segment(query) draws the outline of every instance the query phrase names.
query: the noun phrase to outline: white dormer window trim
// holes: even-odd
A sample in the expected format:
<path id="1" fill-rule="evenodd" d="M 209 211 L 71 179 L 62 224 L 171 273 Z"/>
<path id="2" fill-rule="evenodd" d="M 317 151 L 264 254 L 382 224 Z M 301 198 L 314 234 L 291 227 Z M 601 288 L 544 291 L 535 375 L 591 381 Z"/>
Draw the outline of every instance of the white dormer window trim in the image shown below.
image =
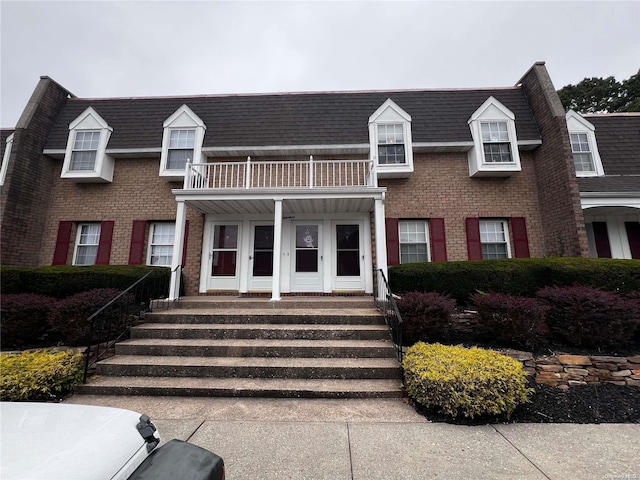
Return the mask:
<path id="1" fill-rule="evenodd" d="M 3 156 L 2 165 L 0 168 L 0 186 L 4 185 L 8 168 L 8 165 L 13 143 L 14 135 L 12 132 L 6 139 L 6 143 Z"/>
<path id="2" fill-rule="evenodd" d="M 173 113 L 163 124 L 164 130 L 163 134 L 162 149 L 159 175 L 170 181 L 178 181 L 184 179 L 185 169 L 183 163 L 202 163 L 202 148 L 206 126 L 202 120 L 185 104 Z"/>
<path id="3" fill-rule="evenodd" d="M 411 123 L 412 119 L 410 115 L 389 98 L 369 117 L 370 158 L 376 163 L 378 178 L 389 178 L 408 177 L 413 171 L 413 153 Z M 385 155 L 379 154 L 384 149 Z"/>
<path id="4" fill-rule="evenodd" d="M 468 121 L 473 141 L 473 148 L 468 152 L 469 172 L 471 177 L 494 176 L 509 176 L 516 172 L 522 171 L 515 125 L 515 115 L 506 107 L 491 95 L 471 116 Z"/>
<path id="5" fill-rule="evenodd" d="M 70 123 L 68 140 L 62 169 L 61 178 L 73 179 L 78 182 L 112 182 L 114 169 L 114 159 L 105 153 L 107 145 L 113 130 L 107 123 L 92 107 L 88 107 L 83 113 Z"/>
<path id="6" fill-rule="evenodd" d="M 572 154 L 585 154 L 589 153 L 591 156 L 591 162 L 593 166 L 593 170 L 580 170 L 576 168 L 576 176 L 581 177 L 589 177 L 604 176 L 604 170 L 598 149 L 595 132 L 595 126 L 575 111 L 569 110 L 566 115 L 566 121 L 572 147 Z M 584 144 L 585 136 L 588 146 L 586 151 L 584 148 Z M 578 149 L 578 143 L 581 145 Z"/>

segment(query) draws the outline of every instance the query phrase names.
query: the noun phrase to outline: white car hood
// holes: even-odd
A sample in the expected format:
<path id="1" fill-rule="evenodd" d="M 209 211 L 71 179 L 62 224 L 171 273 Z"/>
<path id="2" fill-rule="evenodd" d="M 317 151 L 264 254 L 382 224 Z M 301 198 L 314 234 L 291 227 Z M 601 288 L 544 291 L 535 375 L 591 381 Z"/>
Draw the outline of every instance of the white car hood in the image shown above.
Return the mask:
<path id="1" fill-rule="evenodd" d="M 113 408 L 64 404 L 13 402 L 0 402 L 0 479 L 5 480 L 109 480 L 127 475 L 148 455 L 146 443 L 136 428 L 141 414 L 127 410 Z M 128 473 L 121 471 L 124 466 Z"/>

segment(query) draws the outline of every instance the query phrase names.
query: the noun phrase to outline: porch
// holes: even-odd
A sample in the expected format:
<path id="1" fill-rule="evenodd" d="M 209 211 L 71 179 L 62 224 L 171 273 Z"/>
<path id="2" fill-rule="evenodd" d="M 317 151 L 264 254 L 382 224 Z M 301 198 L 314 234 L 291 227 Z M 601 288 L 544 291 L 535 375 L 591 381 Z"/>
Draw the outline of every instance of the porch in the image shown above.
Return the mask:
<path id="1" fill-rule="evenodd" d="M 199 292 L 269 293 L 273 301 L 280 301 L 283 293 L 327 294 L 338 292 L 374 294 L 373 263 L 386 273 L 386 242 L 384 204 L 386 188 L 378 187 L 374 161 L 368 160 L 315 160 L 311 156 L 308 161 L 262 161 L 222 162 L 186 165 L 183 188 L 173 190 L 177 206 L 171 299 L 178 298 L 183 241 L 187 206 L 205 215 Z"/>

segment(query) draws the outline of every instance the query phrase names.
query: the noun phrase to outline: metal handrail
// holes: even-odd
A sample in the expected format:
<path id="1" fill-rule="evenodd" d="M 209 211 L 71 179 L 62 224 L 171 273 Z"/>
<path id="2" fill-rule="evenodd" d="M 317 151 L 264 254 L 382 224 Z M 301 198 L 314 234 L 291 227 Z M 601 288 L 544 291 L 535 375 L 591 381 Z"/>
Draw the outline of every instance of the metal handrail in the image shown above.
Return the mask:
<path id="1" fill-rule="evenodd" d="M 376 299 L 376 306 L 383 314 L 386 324 L 390 331 L 391 336 L 395 349 L 397 358 L 401 365 L 403 360 L 404 353 L 403 346 L 403 337 L 404 327 L 402 318 L 396 303 L 394 294 L 392 293 L 385 275 L 383 269 L 377 269 L 379 286 L 378 295 Z"/>
<path id="2" fill-rule="evenodd" d="M 140 321 L 145 313 L 161 307 L 169 308 L 168 295 L 169 282 L 160 280 L 160 284 L 156 284 L 149 288 L 147 281 L 154 272 L 151 270 L 94 312 L 86 321 L 90 323 L 89 334 L 89 343 L 84 352 L 84 363 L 83 382 L 86 382 L 90 367 L 105 357 L 114 347 L 116 343 L 128 335 L 130 328 Z M 153 290 L 147 289 L 156 286 Z"/>

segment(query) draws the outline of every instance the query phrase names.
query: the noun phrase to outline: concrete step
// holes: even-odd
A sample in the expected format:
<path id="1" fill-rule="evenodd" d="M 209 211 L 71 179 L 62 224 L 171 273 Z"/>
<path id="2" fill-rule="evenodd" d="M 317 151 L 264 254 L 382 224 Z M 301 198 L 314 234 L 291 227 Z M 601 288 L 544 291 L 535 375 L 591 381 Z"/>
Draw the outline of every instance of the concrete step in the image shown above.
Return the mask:
<path id="1" fill-rule="evenodd" d="M 190 377 L 186 378 L 166 377 L 114 377 L 96 376 L 88 383 L 77 387 L 77 393 L 95 395 L 138 395 L 161 396 L 240 397 L 297 398 L 395 398 L 404 396 L 401 380 L 379 379 L 375 380 L 333 379 L 294 379 L 232 378 Z"/>
<path id="2" fill-rule="evenodd" d="M 181 309 L 159 310 L 145 315 L 145 322 L 153 323 L 203 324 L 207 323 L 224 324 L 336 324 L 363 325 L 384 325 L 384 319 L 381 313 L 375 308 L 344 308 L 340 309 L 308 308 L 275 309 L 263 310 L 248 308 L 219 308 L 215 309 L 199 308 L 179 308 Z"/>
<path id="3" fill-rule="evenodd" d="M 116 344 L 115 355 L 187 356 L 232 357 L 248 357 L 252 356 L 273 357 L 300 357 L 375 358 L 395 358 L 394 350 L 390 341 L 376 340 L 280 340 L 258 339 L 226 339 L 222 340 L 210 339 L 130 339 Z"/>
<path id="4" fill-rule="evenodd" d="M 375 308 L 375 302 L 372 296 L 347 296 L 343 297 L 327 296 L 287 296 L 276 302 L 272 301 L 267 297 L 209 296 L 196 296 L 194 297 L 184 297 L 171 304 L 172 309 L 206 308 L 211 309 L 232 308 L 255 309 L 267 310 L 274 309 L 331 309 L 354 308 Z"/>
<path id="5" fill-rule="evenodd" d="M 97 364 L 98 375 L 121 376 L 187 377 L 250 378 L 329 379 L 401 379 L 401 371 L 396 358 L 280 358 L 258 357 L 194 357 L 118 355 Z"/>
<path id="6" fill-rule="evenodd" d="M 132 328 L 131 333 L 131 338 L 183 339 L 297 339 L 320 340 L 342 339 L 361 340 L 384 340 L 389 338 L 388 328 L 384 325 L 328 325 L 306 324 L 201 324 L 149 323 Z"/>

